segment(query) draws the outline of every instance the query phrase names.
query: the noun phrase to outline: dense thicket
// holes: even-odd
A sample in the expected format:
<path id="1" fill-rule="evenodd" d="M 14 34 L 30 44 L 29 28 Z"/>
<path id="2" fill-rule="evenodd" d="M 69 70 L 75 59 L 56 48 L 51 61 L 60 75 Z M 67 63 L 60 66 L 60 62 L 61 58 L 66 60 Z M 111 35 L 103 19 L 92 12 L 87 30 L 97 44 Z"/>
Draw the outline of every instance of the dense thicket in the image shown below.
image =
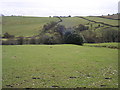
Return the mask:
<path id="1" fill-rule="evenodd" d="M 83 31 L 82 34 L 84 37 L 87 43 L 99 43 L 112 42 L 120 42 L 119 38 L 120 36 L 120 31 L 118 30 L 111 29 L 107 28 L 109 29 L 102 29 L 98 31 L 91 30 Z"/>

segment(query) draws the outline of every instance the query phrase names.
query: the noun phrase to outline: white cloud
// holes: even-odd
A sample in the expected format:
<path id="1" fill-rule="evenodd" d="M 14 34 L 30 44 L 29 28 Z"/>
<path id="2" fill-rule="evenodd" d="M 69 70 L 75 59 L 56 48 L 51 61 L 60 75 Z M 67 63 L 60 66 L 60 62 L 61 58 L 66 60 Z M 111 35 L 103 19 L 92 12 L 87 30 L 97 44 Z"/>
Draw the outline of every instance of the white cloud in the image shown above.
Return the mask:
<path id="1" fill-rule="evenodd" d="M 118 9 L 118 1 L 120 0 L 1 0 L 0 3 L 0 9 L 1 7 L 0 12 L 2 12 L 4 14 L 9 15 L 13 14 L 24 15 L 36 15 L 40 16 L 42 15 L 46 16 L 53 15 L 69 15 L 67 14 L 74 15 L 99 15 L 106 14 L 111 13 L 109 14 L 116 13 L 117 13 Z"/>

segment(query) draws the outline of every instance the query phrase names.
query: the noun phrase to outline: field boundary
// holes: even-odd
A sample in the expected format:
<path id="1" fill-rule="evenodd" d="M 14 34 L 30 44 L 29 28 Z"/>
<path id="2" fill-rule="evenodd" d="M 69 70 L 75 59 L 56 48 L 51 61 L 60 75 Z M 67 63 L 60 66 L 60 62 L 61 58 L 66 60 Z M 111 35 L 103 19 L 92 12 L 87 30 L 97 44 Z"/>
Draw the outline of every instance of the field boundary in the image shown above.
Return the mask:
<path id="1" fill-rule="evenodd" d="M 100 47 L 103 48 L 101 47 L 105 48 L 116 49 L 120 49 L 119 44 L 118 46 L 108 45 L 101 45 L 97 44 L 99 45 L 85 45 L 83 46 L 94 47 Z"/>
<path id="2" fill-rule="evenodd" d="M 102 16 L 98 16 L 96 17 L 102 18 L 114 20 L 120 20 L 118 17 L 118 19 L 110 18 Z"/>
<path id="3" fill-rule="evenodd" d="M 102 24 L 107 26 L 114 27 L 120 27 L 119 25 L 116 26 L 105 23 L 92 20 L 84 18 L 85 17 L 78 17 L 86 20 L 87 20 L 91 22 Z"/>

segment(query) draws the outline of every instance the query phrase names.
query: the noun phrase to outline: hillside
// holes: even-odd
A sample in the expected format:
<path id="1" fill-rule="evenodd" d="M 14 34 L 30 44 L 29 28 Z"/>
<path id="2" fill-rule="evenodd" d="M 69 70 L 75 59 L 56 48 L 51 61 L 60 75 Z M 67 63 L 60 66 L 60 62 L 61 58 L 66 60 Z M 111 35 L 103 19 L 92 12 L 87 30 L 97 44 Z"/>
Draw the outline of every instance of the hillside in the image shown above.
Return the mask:
<path id="1" fill-rule="evenodd" d="M 80 24 L 87 25 L 85 24 L 89 23 L 89 21 L 76 17 L 72 17 L 68 18 L 61 18 L 63 21 L 59 24 L 64 25 L 66 26 L 64 27 L 68 27 L 67 28 L 76 26 Z"/>
<path id="2" fill-rule="evenodd" d="M 85 39 L 85 41 L 90 43 L 95 42 L 118 42 L 118 33 L 120 33 L 118 30 L 119 25 L 118 24 L 118 20 L 112 19 L 102 18 L 98 16 L 94 16 L 80 17 L 63 17 L 59 18 L 55 17 L 33 17 L 15 16 L 4 16 L 3 19 L 3 24 L 2 33 L 5 34 L 6 32 L 10 34 L 10 35 L 14 35 L 16 37 L 22 36 L 25 37 L 31 37 L 35 36 L 35 37 L 39 35 L 43 29 L 43 26 L 47 26 L 45 27 L 48 28 L 51 22 L 55 22 L 57 23 L 56 25 L 52 25 L 54 26 L 46 32 L 47 37 L 49 37 L 57 35 L 57 32 L 54 31 L 55 27 L 57 27 L 58 24 L 61 25 L 63 25 L 67 30 L 71 28 L 72 29 L 78 30 L 78 32 L 82 34 Z M 87 29 L 83 30 L 85 29 L 80 30 L 81 27 L 82 29 L 81 25 Z M 45 36 L 45 31 L 44 34 Z M 60 19 L 60 23 L 59 21 Z M 58 38 L 57 36 L 56 38 Z"/>
<path id="3" fill-rule="evenodd" d="M 52 21 L 56 21 L 59 19 L 55 18 L 43 17 L 29 17 L 15 16 L 7 16 L 6 18 L 6 16 L 2 18 L 3 22 L 2 21 L 3 25 L 3 30 L 2 31 L 3 33 L 7 32 L 13 35 L 18 36 L 30 36 L 38 34 L 40 29 L 41 29 L 43 25 Z"/>
<path id="4" fill-rule="evenodd" d="M 119 17 L 120 14 L 114 14 L 112 15 L 108 15 L 100 16 L 101 18 L 114 19 L 115 20 L 119 19 L 120 21 L 120 15 Z"/>
<path id="5" fill-rule="evenodd" d="M 120 41 L 118 41 L 119 32 L 118 27 L 117 20 L 113 20 L 104 18 L 96 17 L 64 17 L 60 18 L 52 17 L 34 17 L 12 16 L 3 16 L 2 45 L 2 84 L 2 88 L 23 88 L 27 89 L 34 88 L 118 88 L 118 51 L 120 48 L 118 45 Z"/>
<path id="6" fill-rule="evenodd" d="M 30 17 L 14 16 L 5 16 L 2 18 L 3 28 L 2 32 L 4 33 L 7 32 L 16 36 L 30 36 L 35 35 L 39 33 L 39 30 L 41 30 L 43 25 L 52 21 L 56 21 L 60 20 L 58 18 L 42 17 Z M 66 26 L 64 27 L 72 27 L 76 26 L 80 24 L 84 24 L 85 25 L 89 23 L 93 23 L 94 26 L 93 27 L 93 29 L 96 25 L 97 23 L 95 23 L 89 21 L 82 18 L 76 17 L 70 17 L 68 18 L 61 18 L 63 21 L 59 24 L 64 25 Z M 93 20 L 99 22 L 103 22 L 107 24 L 114 25 L 112 26 L 117 26 L 118 24 L 118 20 L 113 20 L 104 18 L 96 17 L 83 17 L 90 20 Z M 103 26 L 106 27 L 106 26 L 107 25 Z"/>
<path id="7" fill-rule="evenodd" d="M 60 20 L 57 18 L 41 17 L 29 17 L 13 16 L 6 16 L 2 18 L 3 20 L 3 31 L 2 29 L 3 35 L 6 31 L 7 32 L 13 35 L 18 36 L 30 36 L 35 35 L 39 33 L 39 30 L 41 30 L 43 25 L 52 21 L 56 21 Z M 77 17 L 74 17 L 70 18 L 62 18 L 63 20 L 63 22 L 59 24 L 65 25 L 67 27 L 72 27 L 77 25 L 81 23 L 82 24 L 88 23 L 87 22 L 86 20 L 78 19 Z"/>
<path id="8" fill-rule="evenodd" d="M 89 17 L 85 17 L 86 19 L 94 21 L 103 23 L 113 26 L 118 26 L 118 20 L 116 20 L 104 18 L 93 16 L 90 17 L 89 15 Z"/>

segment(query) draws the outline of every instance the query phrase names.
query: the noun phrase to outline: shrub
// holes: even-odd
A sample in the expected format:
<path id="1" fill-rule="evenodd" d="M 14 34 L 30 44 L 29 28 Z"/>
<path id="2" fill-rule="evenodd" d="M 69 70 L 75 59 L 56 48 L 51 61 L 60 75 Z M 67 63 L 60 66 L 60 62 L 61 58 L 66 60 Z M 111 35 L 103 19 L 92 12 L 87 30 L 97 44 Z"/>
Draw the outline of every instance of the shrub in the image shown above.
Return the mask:
<path id="1" fill-rule="evenodd" d="M 6 32 L 5 34 L 4 32 L 3 38 L 14 38 L 14 35 L 10 35 L 10 34 Z"/>
<path id="2" fill-rule="evenodd" d="M 53 30 L 57 32 L 62 36 L 66 29 L 64 25 L 59 25 L 59 24 L 54 28 L 56 30 Z"/>
<path id="3" fill-rule="evenodd" d="M 75 30 L 80 31 L 88 30 L 89 28 L 89 27 L 81 24 L 75 28 Z"/>
<path id="4" fill-rule="evenodd" d="M 82 33 L 84 37 L 88 44 L 89 43 L 98 43 L 111 42 L 119 42 L 120 41 L 119 38 L 120 33 L 119 35 L 120 31 L 118 30 L 107 28 L 105 29 L 101 29 L 97 31 L 89 30 L 81 32 Z"/>
<path id="5" fill-rule="evenodd" d="M 86 30 L 88 31 L 83 31 L 82 34 L 84 37 L 86 42 L 89 43 L 93 43 L 97 42 L 98 38 L 96 36 L 96 32 L 91 30 Z"/>
<path id="6" fill-rule="evenodd" d="M 17 45 L 17 41 L 13 39 L 8 39 L 6 40 L 2 40 L 2 45 Z"/>
<path id="7" fill-rule="evenodd" d="M 102 32 L 102 38 L 103 42 L 118 42 L 119 40 L 118 39 L 120 30 L 119 32 L 119 30 L 109 29 L 103 29 Z"/>
<path id="8" fill-rule="evenodd" d="M 82 36 L 78 33 L 77 33 L 74 31 L 66 31 L 64 35 L 64 43 L 68 44 L 72 44 L 83 45 L 83 41 L 84 41 Z"/>
<path id="9" fill-rule="evenodd" d="M 30 42 L 29 38 L 24 38 L 24 44 L 30 44 Z"/>
<path id="10" fill-rule="evenodd" d="M 20 36 L 20 38 L 19 36 L 17 40 L 18 44 L 18 45 L 22 45 L 24 42 L 24 37 Z"/>
<path id="11" fill-rule="evenodd" d="M 52 44 L 52 41 L 50 36 L 46 35 L 42 35 L 41 39 L 41 43 L 44 44 L 49 44 L 47 45 Z"/>
<path id="12" fill-rule="evenodd" d="M 44 32 L 54 27 L 57 23 L 55 22 L 51 22 L 46 24 L 43 26 L 43 28 Z"/>
<path id="13" fill-rule="evenodd" d="M 36 39 L 35 38 L 31 38 L 29 43 L 32 44 L 36 44 Z"/>

